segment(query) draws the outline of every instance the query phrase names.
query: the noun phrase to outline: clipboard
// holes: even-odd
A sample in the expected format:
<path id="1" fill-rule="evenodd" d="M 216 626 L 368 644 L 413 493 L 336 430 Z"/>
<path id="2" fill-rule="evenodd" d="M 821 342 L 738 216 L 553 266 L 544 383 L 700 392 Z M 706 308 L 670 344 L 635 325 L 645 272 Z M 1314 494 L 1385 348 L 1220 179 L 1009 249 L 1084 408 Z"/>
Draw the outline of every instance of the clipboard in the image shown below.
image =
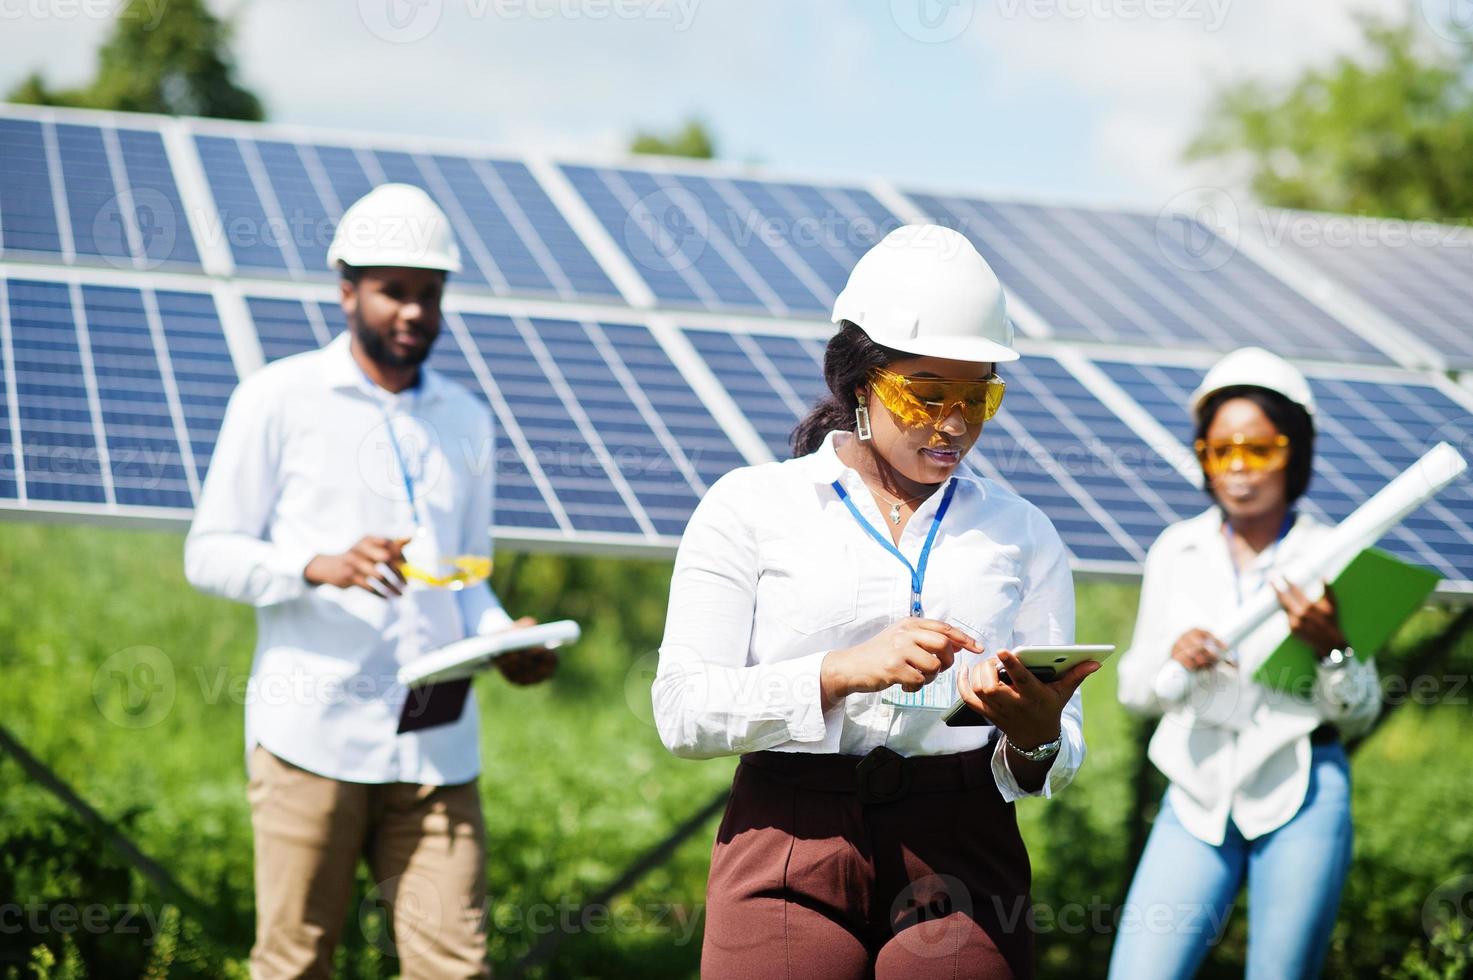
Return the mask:
<path id="1" fill-rule="evenodd" d="M 474 636 L 446 645 L 400 668 L 396 679 L 409 689 L 396 732 L 401 734 L 453 723 L 462 715 L 473 675 L 489 666 L 501 655 L 517 650 L 536 648 L 557 648 L 578 640 L 582 631 L 576 622 L 568 619 L 521 629 L 509 629 L 491 634 Z"/>
<path id="2" fill-rule="evenodd" d="M 1441 576 L 1432 570 L 1405 562 L 1379 549 L 1369 548 L 1357 554 L 1331 584 L 1341 628 L 1352 647 L 1368 656 L 1379 652 L 1394 633 L 1425 601 L 1441 580 Z M 1318 659 L 1309 645 L 1290 633 L 1253 673 L 1253 679 L 1260 684 L 1304 697 L 1312 692 L 1317 676 Z"/>

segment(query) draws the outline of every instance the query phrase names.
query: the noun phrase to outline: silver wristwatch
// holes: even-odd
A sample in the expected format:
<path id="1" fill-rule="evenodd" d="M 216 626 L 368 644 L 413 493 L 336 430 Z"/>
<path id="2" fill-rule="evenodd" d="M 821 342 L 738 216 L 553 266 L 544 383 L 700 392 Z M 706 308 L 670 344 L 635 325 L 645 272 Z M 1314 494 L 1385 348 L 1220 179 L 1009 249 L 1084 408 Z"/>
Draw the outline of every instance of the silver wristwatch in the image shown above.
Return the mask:
<path id="1" fill-rule="evenodd" d="M 1353 648 L 1347 646 L 1343 648 L 1333 650 L 1320 662 L 1326 667 L 1333 670 L 1343 669 L 1356 656 Z"/>
<path id="2" fill-rule="evenodd" d="M 1056 738 L 1031 749 L 1022 749 L 1008 739 L 1008 745 L 1017 753 L 1032 762 L 1041 763 L 1049 761 L 1055 757 L 1059 751 L 1062 743 L 1062 732 Z"/>

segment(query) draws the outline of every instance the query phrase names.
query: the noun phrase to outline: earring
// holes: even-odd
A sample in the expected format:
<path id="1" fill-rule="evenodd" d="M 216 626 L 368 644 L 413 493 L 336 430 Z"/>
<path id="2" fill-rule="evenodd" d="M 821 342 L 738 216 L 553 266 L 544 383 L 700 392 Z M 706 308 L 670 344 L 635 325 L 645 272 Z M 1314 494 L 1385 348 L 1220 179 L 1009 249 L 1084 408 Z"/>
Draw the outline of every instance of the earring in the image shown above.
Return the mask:
<path id="1" fill-rule="evenodd" d="M 859 440 L 866 441 L 871 440 L 870 420 L 865 396 L 861 394 L 857 397 L 859 403 L 855 413 L 856 425 L 856 434 Z"/>

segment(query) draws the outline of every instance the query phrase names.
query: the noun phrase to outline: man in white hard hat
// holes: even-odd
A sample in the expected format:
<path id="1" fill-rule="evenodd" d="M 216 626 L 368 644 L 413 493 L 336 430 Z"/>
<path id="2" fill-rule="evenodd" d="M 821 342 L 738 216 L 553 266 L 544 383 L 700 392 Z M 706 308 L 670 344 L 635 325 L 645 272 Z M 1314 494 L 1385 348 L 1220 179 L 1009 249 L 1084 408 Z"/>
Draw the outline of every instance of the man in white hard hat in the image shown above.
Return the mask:
<path id="1" fill-rule="evenodd" d="M 513 623 L 488 586 L 492 505 L 492 416 L 469 392 L 424 364 L 440 329 L 440 304 L 447 277 L 461 267 L 447 218 L 423 190 L 390 183 L 372 191 L 345 212 L 327 255 L 341 276 L 340 299 L 350 329 L 322 349 L 282 359 L 245 378 L 231 398 L 186 546 L 186 574 L 197 588 L 257 607 L 258 637 L 246 710 L 246 738 L 255 847 L 257 931 L 251 958 L 252 977 L 328 976 L 361 856 L 367 859 L 376 885 L 373 898 L 388 905 L 403 977 L 489 976 L 485 943 L 484 827 L 476 781 L 479 765 L 476 706 L 465 681 L 435 686 L 413 697 L 395 680 L 398 667 L 465 635 L 530 625 L 528 618 Z M 497 661 L 507 679 L 520 684 L 544 680 L 556 665 L 553 653 L 537 650 Z M 469 582 L 439 579 L 440 556 L 481 556 L 482 566 Z"/>

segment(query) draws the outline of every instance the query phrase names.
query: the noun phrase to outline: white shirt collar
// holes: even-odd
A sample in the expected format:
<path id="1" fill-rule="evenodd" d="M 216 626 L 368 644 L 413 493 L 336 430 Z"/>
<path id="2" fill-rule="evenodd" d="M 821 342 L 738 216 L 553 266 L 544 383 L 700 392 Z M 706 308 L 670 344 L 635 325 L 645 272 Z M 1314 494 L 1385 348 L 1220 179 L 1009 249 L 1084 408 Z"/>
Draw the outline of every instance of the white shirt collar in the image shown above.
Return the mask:
<path id="1" fill-rule="evenodd" d="M 328 388 L 349 388 L 387 395 L 395 394 L 378 386 L 368 377 L 354 358 L 351 351 L 351 331 L 345 330 L 321 349 L 325 364 L 322 378 Z M 431 402 L 443 394 L 444 380 L 437 371 L 423 363 L 420 368 L 420 381 L 418 387 L 406 391 L 417 391 L 420 404 Z"/>
<path id="2" fill-rule="evenodd" d="M 850 475 L 859 480 L 857 472 L 845 464 L 837 454 L 837 444 L 840 439 L 854 438 L 854 434 L 846 430 L 832 430 L 825 437 L 816 451 L 799 459 L 813 482 L 827 485 Z M 986 496 L 986 480 L 966 465 L 958 465 L 953 475 L 960 481 L 972 483 L 981 495 Z"/>

